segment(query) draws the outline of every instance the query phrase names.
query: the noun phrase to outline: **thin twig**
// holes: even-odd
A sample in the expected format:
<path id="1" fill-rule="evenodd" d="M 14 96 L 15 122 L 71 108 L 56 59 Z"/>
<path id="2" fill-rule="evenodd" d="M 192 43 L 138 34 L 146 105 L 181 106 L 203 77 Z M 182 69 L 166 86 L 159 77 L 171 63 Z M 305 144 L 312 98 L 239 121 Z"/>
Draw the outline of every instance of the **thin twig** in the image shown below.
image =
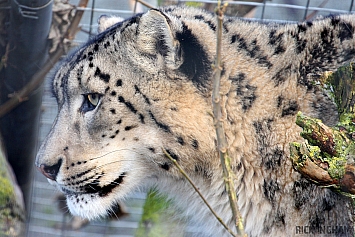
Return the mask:
<path id="1" fill-rule="evenodd" d="M 32 91 L 39 87 L 43 82 L 46 75 L 65 52 L 63 44 L 65 38 L 70 40 L 74 39 L 76 33 L 78 28 L 78 26 L 84 12 L 83 10 L 77 10 L 73 19 L 67 31 L 61 41 L 60 45 L 47 62 L 41 69 L 34 74 L 29 82 L 19 91 L 13 93 L 11 98 L 0 106 L 0 118 L 9 112 L 21 103 L 25 101 Z M 86 7 L 89 0 L 81 0 L 78 5 L 78 7 Z"/>
<path id="2" fill-rule="evenodd" d="M 153 6 L 148 3 L 144 2 L 146 1 L 139 0 L 135 0 L 135 1 L 140 3 L 144 6 L 151 9 L 155 8 L 157 8 Z"/>
<path id="3" fill-rule="evenodd" d="M 217 14 L 217 34 L 216 61 L 214 67 L 214 77 L 212 98 L 213 108 L 214 120 L 216 131 L 218 147 L 218 150 L 223 170 L 223 176 L 226 188 L 228 195 L 233 217 L 236 227 L 238 235 L 246 236 L 244 230 L 243 221 L 239 209 L 237 205 L 237 199 L 234 186 L 234 181 L 233 172 L 231 168 L 231 164 L 230 158 L 228 154 L 228 147 L 223 125 L 220 91 L 221 69 L 221 55 L 222 33 L 222 26 L 225 9 L 227 5 L 223 5 L 223 1 L 219 0 L 216 12 Z"/>
<path id="4" fill-rule="evenodd" d="M 197 187 L 195 185 L 191 179 L 187 174 L 177 162 L 176 160 L 171 157 L 165 149 L 161 149 L 163 150 L 163 152 L 168 159 L 173 162 L 180 172 L 188 181 L 194 189 L 198 194 L 205 204 L 209 209 L 211 212 L 221 224 L 232 236 L 237 237 L 233 232 L 223 221 L 217 214 L 209 204 Z"/>

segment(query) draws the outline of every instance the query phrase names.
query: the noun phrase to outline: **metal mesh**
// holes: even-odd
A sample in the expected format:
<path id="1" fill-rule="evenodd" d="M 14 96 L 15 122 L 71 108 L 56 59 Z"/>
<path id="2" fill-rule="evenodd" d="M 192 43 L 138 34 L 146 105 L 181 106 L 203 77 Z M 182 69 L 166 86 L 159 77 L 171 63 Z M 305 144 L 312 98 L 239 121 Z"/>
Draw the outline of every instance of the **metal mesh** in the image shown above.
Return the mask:
<path id="1" fill-rule="evenodd" d="M 28 237 L 39 237 L 80 236 L 91 237 L 108 236 L 125 237 L 134 236 L 134 232 L 137 227 L 142 211 L 145 195 L 144 193 L 135 193 L 125 202 L 127 206 L 128 216 L 118 220 L 108 220 L 94 221 L 79 230 L 65 229 L 65 225 L 72 223 L 73 219 L 61 206 L 63 200 L 55 200 L 58 193 L 45 179 L 42 175 L 35 171 L 33 187 L 32 202 L 30 209 L 30 215 L 27 234 Z M 251 9 L 241 16 L 251 19 L 281 22 L 289 21 L 294 22 L 306 20 L 310 20 L 320 15 L 351 13 L 354 11 L 354 0 L 342 0 L 338 1 L 330 0 L 274 0 L 270 1 L 262 0 L 256 1 L 223 1 L 229 3 L 229 7 L 232 9 L 228 14 L 234 16 L 240 16 L 242 10 Z M 80 8 L 85 11 L 82 21 L 80 25 L 82 29 L 78 34 L 74 42 L 79 45 L 84 42 L 97 32 L 97 28 L 96 19 L 101 15 L 116 15 L 126 18 L 131 16 L 136 12 L 148 9 L 135 4 L 135 0 L 91 0 L 86 8 Z M 57 111 L 57 107 L 55 101 L 51 96 L 49 83 L 52 73 L 50 73 L 46 82 L 43 100 L 43 110 L 40 125 L 40 131 L 39 144 L 49 131 L 55 117 Z M 189 1 L 181 0 L 177 1 L 151 0 L 149 2 L 152 6 L 175 4 L 187 4 L 204 8 L 208 10 L 213 9 L 217 1 Z M 74 0 L 69 2 L 76 5 L 79 0 Z M 189 236 L 188 232 L 185 236 Z"/>

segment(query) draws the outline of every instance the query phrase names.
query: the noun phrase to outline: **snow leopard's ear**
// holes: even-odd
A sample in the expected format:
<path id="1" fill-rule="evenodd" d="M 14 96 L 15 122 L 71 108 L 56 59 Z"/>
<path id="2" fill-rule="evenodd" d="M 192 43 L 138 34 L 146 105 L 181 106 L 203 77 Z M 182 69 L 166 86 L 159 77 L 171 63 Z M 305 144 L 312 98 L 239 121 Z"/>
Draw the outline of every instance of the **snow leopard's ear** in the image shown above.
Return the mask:
<path id="1" fill-rule="evenodd" d="M 104 31 L 115 24 L 119 22 L 122 22 L 124 19 L 120 17 L 116 16 L 113 16 L 103 15 L 99 17 L 98 22 L 98 33 L 100 33 Z"/>
<path id="2" fill-rule="evenodd" d="M 138 45 L 141 51 L 147 54 L 151 55 L 155 55 L 159 54 L 163 56 L 165 60 L 167 66 L 172 69 L 176 69 L 183 63 L 182 60 L 181 49 L 179 41 L 175 37 L 176 31 L 179 27 L 173 24 L 173 21 L 161 11 L 154 9 L 150 9 L 147 13 L 143 14 L 139 22 L 137 40 Z"/>

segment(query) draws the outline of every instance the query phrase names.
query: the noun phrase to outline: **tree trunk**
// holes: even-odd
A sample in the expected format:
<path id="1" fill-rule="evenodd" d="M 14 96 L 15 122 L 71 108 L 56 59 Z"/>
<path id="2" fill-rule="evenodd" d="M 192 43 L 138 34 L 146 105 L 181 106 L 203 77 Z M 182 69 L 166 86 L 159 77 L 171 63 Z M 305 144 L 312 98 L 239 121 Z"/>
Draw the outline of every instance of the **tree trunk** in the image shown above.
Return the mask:
<path id="1" fill-rule="evenodd" d="M 0 203 L 0 236 L 8 237 L 17 237 L 24 236 L 25 230 L 25 215 L 24 204 L 23 200 L 22 193 L 16 182 L 14 175 L 11 168 L 6 159 L 4 150 L 0 140 Z"/>
<path id="2" fill-rule="evenodd" d="M 8 40 L 5 52 L 2 56 L 3 62 L 0 73 L 0 104 L 4 103 L 12 96 L 16 96 L 16 92 L 23 88 L 46 61 L 48 53 L 47 40 L 51 23 L 52 11 L 52 2 L 49 0 L 19 0 L 15 1 L 10 1 L 9 20 L 9 26 L 6 30 L 7 32 Z M 0 129 L 4 139 L 4 144 L 6 148 L 8 156 L 8 160 L 14 171 L 18 182 L 24 194 L 25 200 L 27 205 L 29 200 L 31 187 L 32 173 L 36 150 L 39 116 L 42 94 L 42 87 L 38 87 L 31 95 L 26 98 L 18 98 L 24 102 L 0 119 Z"/>

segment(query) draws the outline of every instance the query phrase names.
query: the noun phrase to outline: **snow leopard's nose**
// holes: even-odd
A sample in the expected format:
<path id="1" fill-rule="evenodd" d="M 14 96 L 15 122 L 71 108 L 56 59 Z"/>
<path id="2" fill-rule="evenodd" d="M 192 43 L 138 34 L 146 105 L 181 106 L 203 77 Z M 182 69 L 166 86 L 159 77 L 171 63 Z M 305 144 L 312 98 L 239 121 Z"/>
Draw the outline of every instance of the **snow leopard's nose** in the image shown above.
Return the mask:
<path id="1" fill-rule="evenodd" d="M 51 180 L 55 181 L 58 174 L 60 168 L 62 164 L 62 159 L 59 159 L 57 163 L 53 165 L 51 165 L 41 164 L 37 167 L 44 176 Z"/>

